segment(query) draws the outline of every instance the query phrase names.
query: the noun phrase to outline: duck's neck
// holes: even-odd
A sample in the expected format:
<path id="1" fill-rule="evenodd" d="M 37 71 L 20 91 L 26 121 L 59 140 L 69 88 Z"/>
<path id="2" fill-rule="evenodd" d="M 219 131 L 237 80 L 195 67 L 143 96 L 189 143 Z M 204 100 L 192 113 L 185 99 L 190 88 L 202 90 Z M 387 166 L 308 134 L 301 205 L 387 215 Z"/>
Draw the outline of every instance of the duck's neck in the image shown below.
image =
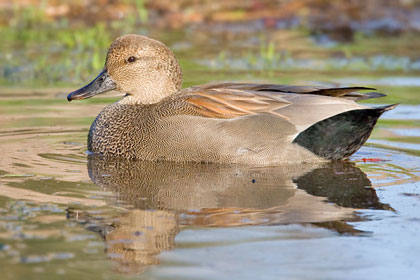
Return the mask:
<path id="1" fill-rule="evenodd" d="M 161 83 L 157 82 L 155 83 L 150 83 L 141 85 L 136 88 L 135 92 L 128 93 L 118 102 L 121 104 L 133 105 L 137 105 L 144 104 L 142 105 L 154 104 L 159 102 L 165 98 L 174 94 L 180 90 L 180 86 L 174 84 L 168 83 Z"/>

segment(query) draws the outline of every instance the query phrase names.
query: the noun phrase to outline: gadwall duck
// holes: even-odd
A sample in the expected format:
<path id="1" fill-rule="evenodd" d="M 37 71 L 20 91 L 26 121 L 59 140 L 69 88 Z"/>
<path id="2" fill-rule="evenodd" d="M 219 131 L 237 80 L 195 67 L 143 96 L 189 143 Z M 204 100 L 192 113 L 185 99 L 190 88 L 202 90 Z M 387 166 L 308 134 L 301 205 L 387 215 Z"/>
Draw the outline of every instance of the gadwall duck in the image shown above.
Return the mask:
<path id="1" fill-rule="evenodd" d="M 103 71 L 88 85 L 69 94 L 67 100 L 84 99 L 113 89 L 126 94 L 122 99 L 104 108 L 99 114 L 91 126 L 88 137 L 88 148 L 90 152 L 108 157 L 120 157 L 137 160 L 218 163 L 233 163 L 253 165 L 269 165 L 346 159 L 360 148 L 368 138 L 377 120 L 383 112 L 392 109 L 395 105 L 372 108 L 355 102 L 361 100 L 385 96 L 371 91 L 362 95 L 358 90 L 373 90 L 363 87 L 332 88 L 267 84 L 232 83 L 208 84 L 182 89 L 182 78 L 181 69 L 172 51 L 162 43 L 144 36 L 131 34 L 117 38 L 110 46 Z"/>

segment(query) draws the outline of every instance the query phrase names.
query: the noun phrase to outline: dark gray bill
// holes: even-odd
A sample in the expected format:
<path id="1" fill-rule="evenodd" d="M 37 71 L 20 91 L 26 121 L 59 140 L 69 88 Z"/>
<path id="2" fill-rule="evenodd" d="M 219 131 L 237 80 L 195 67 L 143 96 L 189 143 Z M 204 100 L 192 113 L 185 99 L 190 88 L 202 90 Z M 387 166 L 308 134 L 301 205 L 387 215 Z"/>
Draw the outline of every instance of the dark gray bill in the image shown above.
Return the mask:
<path id="1" fill-rule="evenodd" d="M 89 98 L 95 95 L 106 92 L 112 90 L 116 89 L 116 85 L 115 83 L 108 74 L 106 70 L 103 70 L 94 80 L 87 85 L 71 93 L 66 97 L 68 101 L 84 99 Z"/>

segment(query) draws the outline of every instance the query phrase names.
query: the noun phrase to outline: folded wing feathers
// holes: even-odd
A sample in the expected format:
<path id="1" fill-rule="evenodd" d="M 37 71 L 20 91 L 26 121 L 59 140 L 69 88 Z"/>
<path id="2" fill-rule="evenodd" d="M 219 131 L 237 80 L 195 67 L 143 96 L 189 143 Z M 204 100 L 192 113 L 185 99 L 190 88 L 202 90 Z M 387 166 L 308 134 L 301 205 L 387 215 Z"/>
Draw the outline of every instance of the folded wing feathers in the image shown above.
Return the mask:
<path id="1" fill-rule="evenodd" d="M 343 96 L 344 98 L 356 101 L 366 100 L 371 99 L 378 98 L 386 96 L 386 94 L 375 92 L 370 92 L 364 93 L 352 92 L 354 93 L 347 94 L 344 96 Z"/>
<path id="2" fill-rule="evenodd" d="M 194 87 L 187 89 L 188 95 L 186 101 L 194 107 L 201 115 L 212 118 L 232 118 L 245 115 L 261 113 L 269 113 L 287 119 L 288 118 L 280 114 L 277 110 L 292 104 L 286 100 L 280 95 L 275 93 L 284 93 L 305 94 L 318 95 L 349 99 L 356 101 L 385 96 L 385 94 L 373 92 L 363 93 L 356 92 L 359 90 L 376 90 L 372 88 L 361 87 L 327 88 L 312 86 L 293 86 L 265 84 L 251 84 L 224 83 L 220 84 L 211 84 L 199 87 Z"/>
<path id="3" fill-rule="evenodd" d="M 327 88 L 312 86 L 296 86 L 274 85 L 266 85 L 263 84 L 259 85 L 249 85 L 252 90 L 271 92 L 282 92 L 286 93 L 307 94 L 322 95 L 326 96 L 339 97 L 343 97 L 350 96 L 354 94 L 361 96 L 365 94 L 360 93 L 356 93 L 356 91 L 361 90 L 375 90 L 377 89 L 366 87 L 354 87 L 332 88 Z"/>
<path id="4" fill-rule="evenodd" d="M 276 110 L 289 105 L 289 102 L 277 96 L 270 96 L 257 92 L 233 90 L 229 89 L 213 89 L 211 90 L 206 90 L 198 92 L 188 97 L 187 101 L 197 109 L 206 117 L 221 118 L 232 118 L 240 116 L 261 113 L 270 113 L 285 118 L 287 118 L 275 112 Z"/>
<path id="5" fill-rule="evenodd" d="M 327 96 L 340 97 L 347 95 L 348 93 L 352 93 L 359 90 L 377 90 L 373 88 L 363 87 L 347 87 L 345 88 L 333 88 L 321 89 L 314 91 L 310 92 L 310 94 L 325 95 Z"/>

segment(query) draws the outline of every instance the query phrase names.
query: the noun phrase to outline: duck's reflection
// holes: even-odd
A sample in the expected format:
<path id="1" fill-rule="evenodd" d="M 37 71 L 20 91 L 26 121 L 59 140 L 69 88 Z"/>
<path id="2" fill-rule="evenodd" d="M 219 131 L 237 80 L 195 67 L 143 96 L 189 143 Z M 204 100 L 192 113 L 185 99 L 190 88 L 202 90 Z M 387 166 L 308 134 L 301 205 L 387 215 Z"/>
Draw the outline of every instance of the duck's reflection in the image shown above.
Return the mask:
<path id="1" fill-rule="evenodd" d="M 70 218 L 86 223 L 91 230 L 101 233 L 107 244 L 107 253 L 110 258 L 117 261 L 119 270 L 132 273 L 142 271 L 147 265 L 157 263 L 156 255 L 162 251 L 173 248 L 175 236 L 183 226 L 214 226 L 223 227 L 247 225 L 270 225 L 286 223 L 311 223 L 335 229 L 339 232 L 356 233 L 357 231 L 343 222 L 357 218 L 354 213 L 355 208 L 389 209 L 388 205 L 381 204 L 367 177 L 361 170 L 350 163 L 341 162 L 324 164 L 274 167 L 251 167 L 193 164 L 180 164 L 164 162 L 155 163 L 145 162 L 111 161 L 92 156 L 87 163 L 91 180 L 105 190 L 114 192 L 127 211 L 116 219 L 99 219 L 91 214 L 69 211 Z"/>

